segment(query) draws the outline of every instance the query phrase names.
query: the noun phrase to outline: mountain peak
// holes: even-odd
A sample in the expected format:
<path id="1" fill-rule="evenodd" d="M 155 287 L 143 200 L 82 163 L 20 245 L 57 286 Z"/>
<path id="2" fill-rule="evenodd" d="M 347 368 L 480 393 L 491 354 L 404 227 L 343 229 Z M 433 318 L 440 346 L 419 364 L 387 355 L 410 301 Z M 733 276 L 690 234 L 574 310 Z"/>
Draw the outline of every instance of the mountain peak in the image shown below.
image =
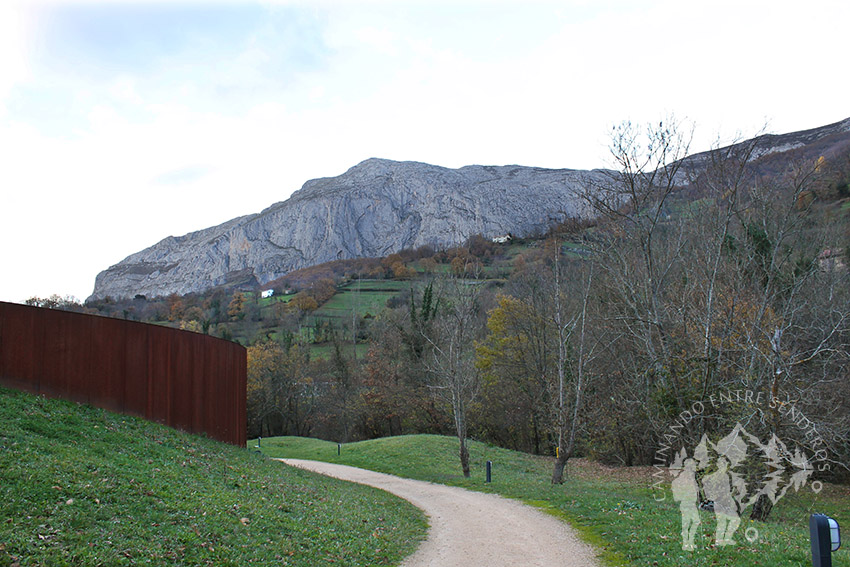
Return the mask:
<path id="1" fill-rule="evenodd" d="M 127 297 L 143 294 L 150 297 L 203 291 L 233 281 L 254 281 L 261 284 L 280 278 L 293 270 L 333 260 L 366 257 L 381 257 L 406 248 L 415 248 L 426 244 L 443 247 L 459 244 L 475 233 L 490 237 L 511 233 L 520 236 L 541 232 L 567 217 L 584 216 L 584 203 L 576 194 L 586 181 L 586 175 L 602 177 L 603 173 L 513 166 L 471 166 L 453 169 L 416 162 L 369 158 L 338 176 L 308 181 L 288 199 L 268 207 L 264 212 L 156 244 L 99 273 L 92 298 Z"/>
<path id="2" fill-rule="evenodd" d="M 508 233 L 520 236 L 543 232 L 567 217 L 586 217 L 590 212 L 578 193 L 590 184 L 606 182 L 611 172 L 536 168 L 513 165 L 499 166 L 474 165 L 453 169 L 418 162 L 368 158 L 338 176 L 308 181 L 287 200 L 272 205 L 260 213 L 235 219 L 221 225 L 163 241 L 133 255 L 98 274 L 92 298 L 150 296 L 197 292 L 238 281 L 264 284 L 297 269 L 337 259 L 386 256 L 391 253 L 428 244 L 443 248 L 458 244 L 476 233 L 490 238 Z M 783 159 L 782 152 L 793 151 L 816 157 L 844 150 L 850 145 L 850 118 L 831 125 L 795 133 L 759 137 L 757 155 Z M 686 158 L 691 167 L 700 168 L 708 154 L 700 154 Z"/>

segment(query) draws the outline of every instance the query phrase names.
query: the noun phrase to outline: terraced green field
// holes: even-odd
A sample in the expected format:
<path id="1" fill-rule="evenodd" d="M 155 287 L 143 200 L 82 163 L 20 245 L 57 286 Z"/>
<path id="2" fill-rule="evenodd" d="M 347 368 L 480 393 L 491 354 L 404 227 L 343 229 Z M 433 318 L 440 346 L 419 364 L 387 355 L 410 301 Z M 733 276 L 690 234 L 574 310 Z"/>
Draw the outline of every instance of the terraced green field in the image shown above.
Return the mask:
<path id="1" fill-rule="evenodd" d="M 365 280 L 351 282 L 339 288 L 336 295 L 323 305 L 315 312 L 315 316 L 350 320 L 353 312 L 359 317 L 376 316 L 385 308 L 388 300 L 411 288 L 414 283 L 409 281 L 389 280 Z"/>

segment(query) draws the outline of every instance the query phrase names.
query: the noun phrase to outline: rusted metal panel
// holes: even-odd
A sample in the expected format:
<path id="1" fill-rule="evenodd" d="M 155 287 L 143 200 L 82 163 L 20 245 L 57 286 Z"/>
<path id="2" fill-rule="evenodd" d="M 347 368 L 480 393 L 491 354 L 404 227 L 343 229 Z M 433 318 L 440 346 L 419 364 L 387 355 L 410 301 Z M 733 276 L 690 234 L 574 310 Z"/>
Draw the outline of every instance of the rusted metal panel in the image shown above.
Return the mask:
<path id="1" fill-rule="evenodd" d="M 148 353 L 149 347 L 147 327 L 142 325 L 124 325 L 125 333 L 124 341 L 125 361 L 122 376 L 123 376 L 122 409 L 123 413 L 142 417 L 146 416 L 148 400 Z"/>
<path id="2" fill-rule="evenodd" d="M 191 432 L 204 433 L 216 439 L 244 447 L 246 439 L 246 350 L 239 345 L 204 335 L 151 325 L 0 302 L 0 385 L 46 395 L 65 398 L 129 414 L 140 416 Z"/>
<path id="3" fill-rule="evenodd" d="M 111 344 L 121 344 L 126 345 L 128 338 L 127 325 L 123 325 L 117 320 L 99 317 L 91 317 L 90 322 L 89 358 L 90 362 L 89 377 L 97 376 L 101 377 L 99 390 L 92 397 L 92 403 L 114 412 L 124 412 L 124 383 L 131 378 L 125 375 L 125 369 L 127 365 L 128 348 L 111 348 Z"/>
<path id="4" fill-rule="evenodd" d="M 34 313 L 26 310 L 10 309 L 0 317 L 0 359 L 3 363 L 0 367 L 0 379 L 10 387 L 27 391 L 37 394 L 39 387 L 39 381 L 36 369 L 36 358 L 34 354 L 34 348 L 37 343 Z"/>
<path id="5" fill-rule="evenodd" d="M 149 345 L 148 358 L 148 400 L 145 418 L 162 423 L 168 423 L 171 410 L 171 401 L 170 383 L 172 379 L 172 344 L 161 328 L 150 328 L 148 334 Z"/>
<path id="6" fill-rule="evenodd" d="M 169 420 L 177 428 L 187 430 L 192 428 L 192 409 L 194 404 L 193 393 L 194 386 L 193 381 L 194 376 L 192 370 L 195 364 L 202 363 L 200 357 L 196 361 L 194 355 L 195 345 L 198 344 L 197 337 L 192 333 L 180 348 L 175 350 L 173 354 L 171 374 L 182 377 L 178 380 L 172 380 L 170 395 L 172 402 L 170 409 Z M 190 411 L 179 411 L 179 408 L 186 408 Z"/>
<path id="7" fill-rule="evenodd" d="M 100 385 L 100 378 L 96 386 L 87 384 L 91 371 L 90 341 L 92 333 L 88 318 L 82 320 L 62 316 L 66 314 L 56 310 L 46 310 L 43 340 L 40 350 L 36 350 L 36 356 L 40 352 L 47 354 L 53 351 L 53 356 L 41 356 L 41 367 L 42 380 L 41 392 L 49 396 L 60 397 L 81 403 L 90 403 L 90 393 L 96 392 Z"/>
<path id="8" fill-rule="evenodd" d="M 193 409 L 191 417 L 191 427 L 194 429 L 204 431 L 204 425 L 203 421 L 204 413 L 205 381 L 207 362 L 207 357 L 203 356 L 205 349 L 205 342 L 200 341 L 193 344 L 193 357 L 200 362 L 191 366 L 190 370 L 191 374 L 193 403 L 191 405 Z"/>

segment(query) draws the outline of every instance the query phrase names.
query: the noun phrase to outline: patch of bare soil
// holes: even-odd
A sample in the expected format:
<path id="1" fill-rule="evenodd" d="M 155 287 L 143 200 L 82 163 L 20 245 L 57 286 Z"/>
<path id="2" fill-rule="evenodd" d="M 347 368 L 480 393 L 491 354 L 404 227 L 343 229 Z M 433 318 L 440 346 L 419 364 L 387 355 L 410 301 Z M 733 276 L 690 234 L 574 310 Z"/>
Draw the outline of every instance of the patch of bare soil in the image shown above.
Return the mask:
<path id="1" fill-rule="evenodd" d="M 608 466 L 595 461 L 583 458 L 575 458 L 568 461 L 567 475 L 576 475 L 577 477 L 587 479 L 602 479 L 607 480 L 620 481 L 632 484 L 643 484 L 650 485 L 653 481 L 652 475 L 654 470 L 652 466 Z"/>

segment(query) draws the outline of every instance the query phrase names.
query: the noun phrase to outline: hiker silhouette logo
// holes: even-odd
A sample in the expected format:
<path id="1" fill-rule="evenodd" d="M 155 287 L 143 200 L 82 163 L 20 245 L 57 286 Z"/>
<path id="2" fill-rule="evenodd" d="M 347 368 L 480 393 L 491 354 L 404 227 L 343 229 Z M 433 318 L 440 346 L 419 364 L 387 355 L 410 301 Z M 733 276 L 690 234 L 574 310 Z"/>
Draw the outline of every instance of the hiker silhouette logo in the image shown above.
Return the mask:
<path id="1" fill-rule="evenodd" d="M 714 443 L 705 434 L 690 455 L 684 447 L 678 452 L 669 468 L 672 478 L 671 486 L 673 497 L 679 504 L 682 523 L 682 550 L 694 550 L 697 527 L 701 524 L 699 508 L 713 510 L 716 518 L 715 545 L 722 546 L 736 544 L 734 536 L 740 525 L 742 512 L 762 498 L 766 498 L 774 505 L 792 488 L 797 491 L 806 484 L 814 469 L 807 455 L 798 449 L 792 451 L 774 435 L 765 443 L 749 433 L 738 422 L 731 433 Z M 754 528 L 749 529 L 746 538 L 754 540 L 758 535 Z"/>
<path id="2" fill-rule="evenodd" d="M 703 512 L 713 512 L 716 523 L 713 546 L 721 547 L 736 544 L 735 537 L 747 508 L 751 519 L 765 521 L 774 506 L 792 489 L 796 492 L 808 485 L 814 495 L 823 488 L 822 480 L 812 479 L 812 474 L 827 474 L 834 462 L 830 457 L 828 441 L 823 437 L 817 423 L 807 417 L 795 400 L 743 389 L 720 391 L 687 406 L 659 433 L 660 443 L 654 457 L 652 491 L 656 502 L 662 502 L 672 494 L 681 514 L 682 550 L 695 550 L 701 535 L 699 527 L 710 515 Z M 760 536 L 757 526 L 750 525 L 744 531 L 744 537 L 753 544 Z"/>

